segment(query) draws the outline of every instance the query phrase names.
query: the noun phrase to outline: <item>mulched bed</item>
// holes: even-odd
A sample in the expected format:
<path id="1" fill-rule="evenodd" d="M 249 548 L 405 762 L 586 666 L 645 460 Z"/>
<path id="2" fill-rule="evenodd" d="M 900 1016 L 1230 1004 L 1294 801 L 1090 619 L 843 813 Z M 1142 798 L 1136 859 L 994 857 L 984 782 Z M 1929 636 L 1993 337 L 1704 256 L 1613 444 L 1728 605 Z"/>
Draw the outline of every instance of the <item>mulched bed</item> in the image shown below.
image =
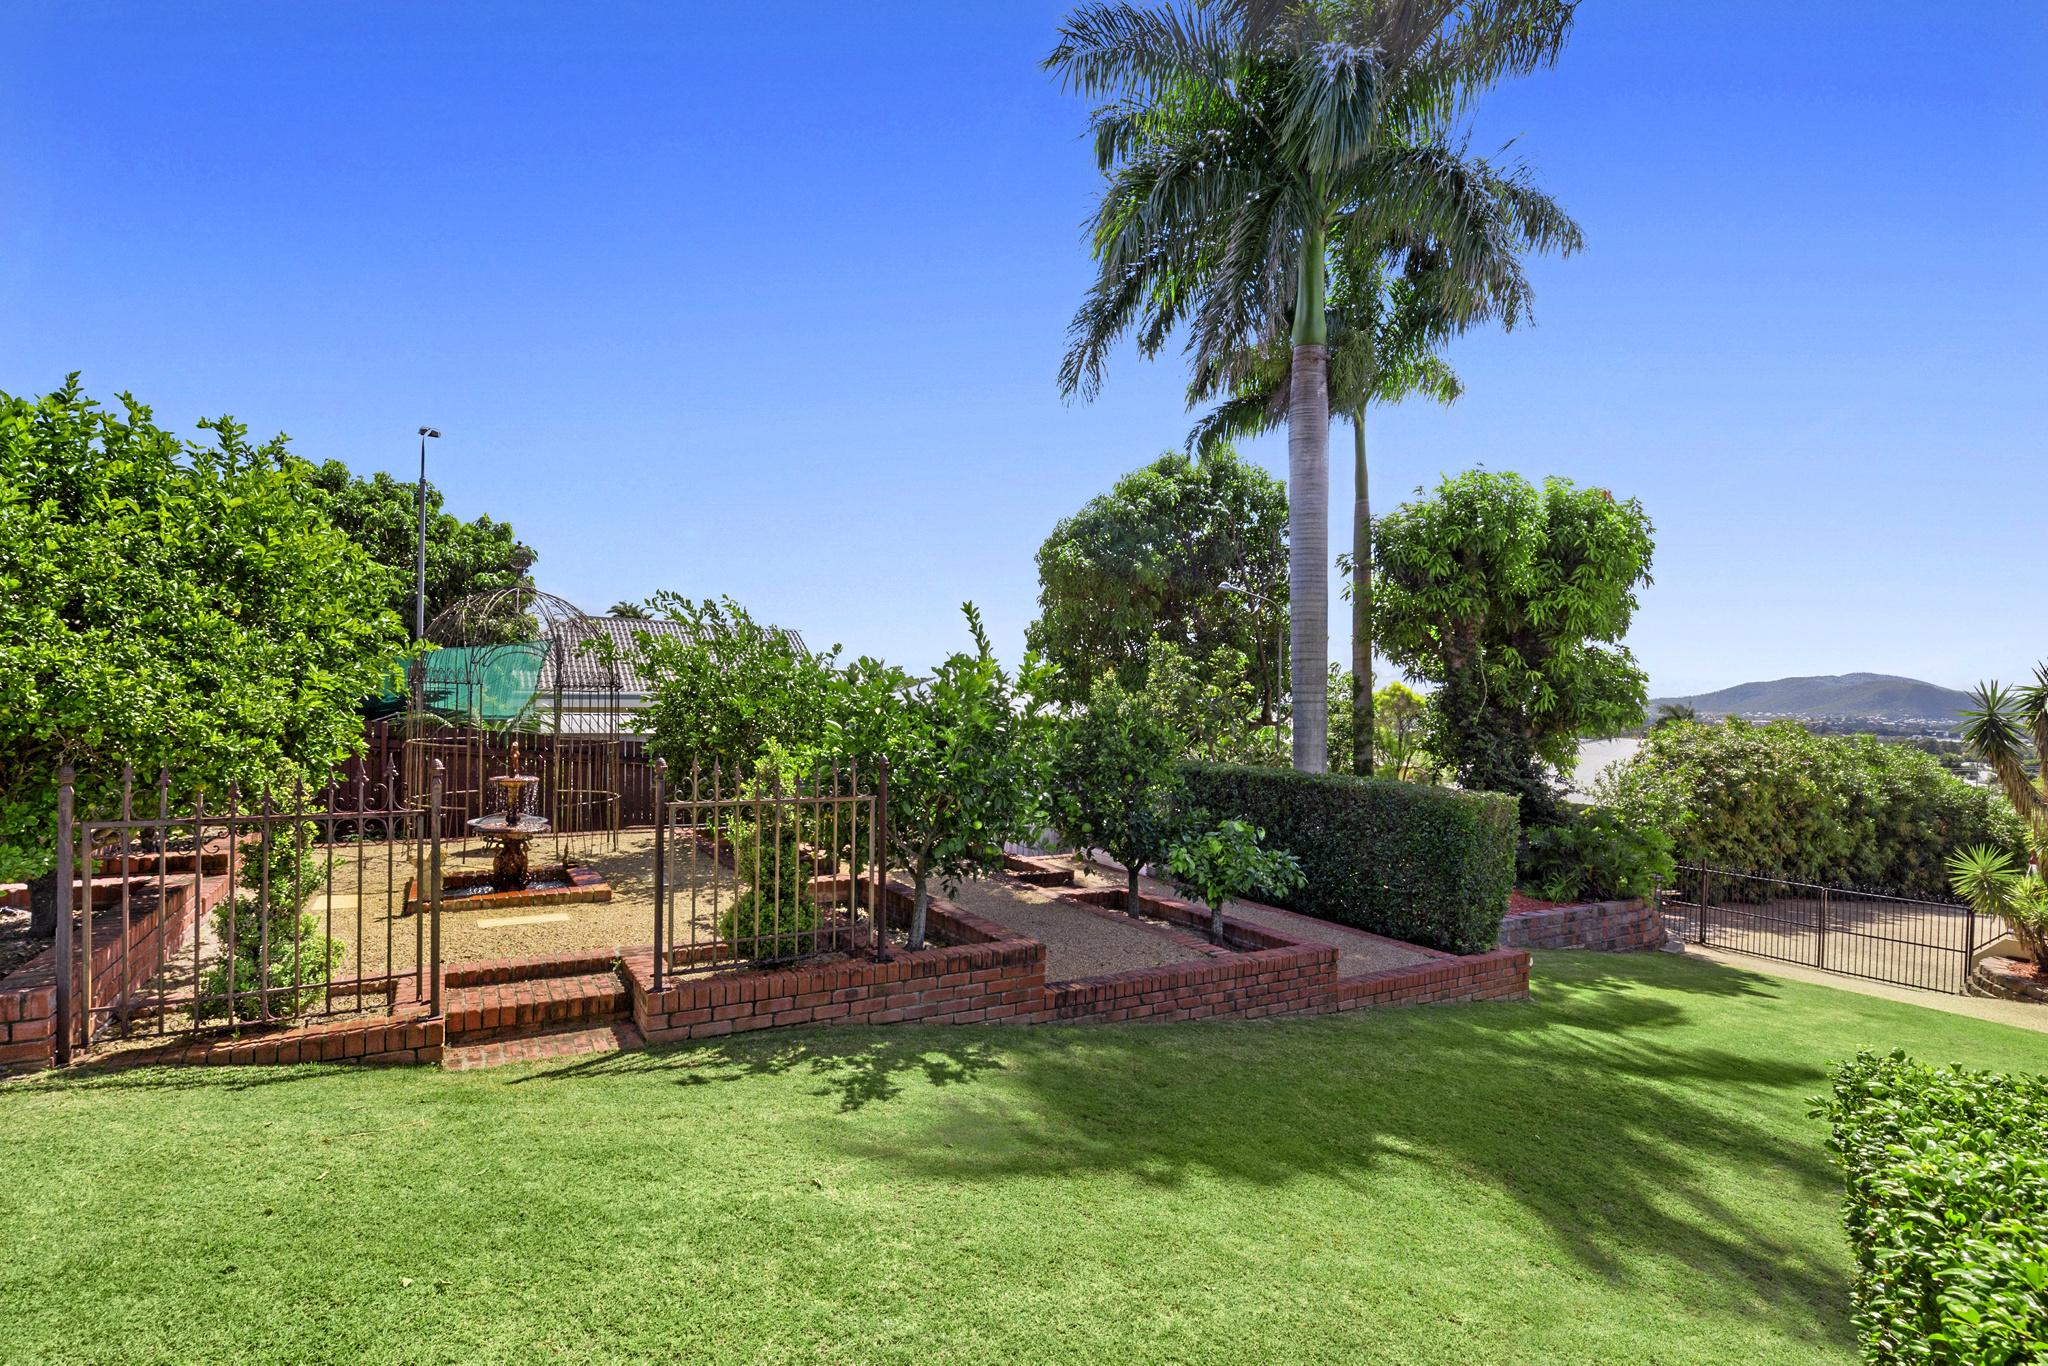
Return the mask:
<path id="1" fill-rule="evenodd" d="M 1539 899 L 1518 890 L 1511 892 L 1507 914 L 1512 915 L 1529 914 L 1556 909 L 1570 903 L 1563 903 Z"/>
<path id="2" fill-rule="evenodd" d="M 48 938 L 32 937 L 29 933 L 30 912 L 26 909 L 0 908 L 0 978 L 25 965 L 51 946 Z"/>

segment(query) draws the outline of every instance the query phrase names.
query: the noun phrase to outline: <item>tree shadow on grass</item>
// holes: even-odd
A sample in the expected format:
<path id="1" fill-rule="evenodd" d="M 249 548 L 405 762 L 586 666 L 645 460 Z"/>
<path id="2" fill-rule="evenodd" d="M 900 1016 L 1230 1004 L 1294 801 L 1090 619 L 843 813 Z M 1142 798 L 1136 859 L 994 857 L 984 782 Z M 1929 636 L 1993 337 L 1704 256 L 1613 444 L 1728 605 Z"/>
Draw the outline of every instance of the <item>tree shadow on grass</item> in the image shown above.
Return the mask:
<path id="1" fill-rule="evenodd" d="M 839 1111 L 850 1112 L 900 1096 L 905 1079 L 914 1075 L 933 1088 L 970 1083 L 1005 1067 L 1005 1039 L 993 1042 L 955 1030 L 908 1033 L 852 1030 L 765 1034 L 744 1040 L 712 1044 L 685 1044 L 596 1056 L 560 1066 L 548 1066 L 514 1079 L 510 1085 L 577 1080 L 596 1075 L 666 1074 L 684 1086 L 702 1086 L 765 1077 L 806 1075 L 819 1081 L 812 1094 L 837 1098 Z"/>
<path id="2" fill-rule="evenodd" d="M 955 1089 L 943 1104 L 910 1112 L 913 1134 L 836 1130 L 828 1140 L 905 1182 L 997 1183 L 1111 1175 L 1168 1190 L 1222 1182 L 1254 1201 L 1306 1180 L 1332 1181 L 1354 1193 L 1364 1222 L 1418 1165 L 1445 1173 L 1417 1207 L 1468 1184 L 1499 1193 L 1536 1219 L 1560 1254 L 1615 1286 L 1662 1294 L 1681 1284 L 1686 1305 L 1742 1316 L 1767 1315 L 1795 1339 L 1846 1341 L 1844 1260 L 1834 1243 L 1811 1235 L 1812 1210 L 1781 1220 L 1773 1201 L 1833 1203 L 1839 1180 L 1804 1118 L 1805 1098 L 1825 1088 L 1824 1048 L 1791 1049 L 1754 1022 L 1776 1012 L 1781 993 L 1773 980 L 1707 964 L 1587 956 L 1540 972 L 1534 1002 L 1369 1013 L 1316 1020 L 958 1031 L 942 1028 L 807 1033 L 631 1054 L 535 1074 L 533 1082 L 630 1068 L 694 1086 L 805 1072 L 846 1111 L 896 1097 L 909 1077 Z"/>

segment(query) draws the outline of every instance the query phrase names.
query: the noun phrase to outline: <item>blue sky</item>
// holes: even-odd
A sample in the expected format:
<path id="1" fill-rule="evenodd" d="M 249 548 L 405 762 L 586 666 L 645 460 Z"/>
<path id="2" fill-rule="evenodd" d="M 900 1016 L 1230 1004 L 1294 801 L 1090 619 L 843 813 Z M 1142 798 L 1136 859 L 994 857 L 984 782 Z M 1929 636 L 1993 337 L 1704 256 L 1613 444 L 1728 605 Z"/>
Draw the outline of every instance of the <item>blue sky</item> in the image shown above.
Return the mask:
<path id="1" fill-rule="evenodd" d="M 729 594 L 813 639 L 923 667 L 965 639 L 955 608 L 972 597 L 1010 654 L 1035 608 L 1034 549 L 1059 518 L 1184 435 L 1179 362 L 1121 356 L 1096 403 L 1067 405 L 1053 383 L 1065 323 L 1090 271 L 1079 229 L 1097 181 L 1080 135 L 1085 109 L 1039 71 L 1060 4 L 446 5 L 113 4 L 15 0 L 0 19 L 0 390 L 41 391 L 78 368 L 96 395 L 131 389 L 174 426 L 224 410 L 316 457 L 405 473 L 422 421 L 442 427 L 432 466 L 456 513 L 505 515 L 539 552 L 542 584 L 593 610 L 658 589 Z M 1790 674 L 1872 669 L 1962 685 L 2048 655 L 2036 625 L 2048 388 L 2048 278 L 2039 251 L 2048 204 L 2048 11 L 2035 4 L 1591 3 L 1560 67 L 1491 95 L 1478 117 L 1481 145 L 1510 138 L 1587 228 L 1587 253 L 1537 265 L 1537 326 L 1452 348 L 1469 393 L 1455 408 L 1387 410 L 1372 433 L 1378 503 L 1474 464 L 1570 477 L 1643 498 L 1658 528 L 1658 562 L 1631 640 L 1661 693 Z M 1340 545 L 1351 492 L 1342 439 L 1332 485 Z M 1333 603 L 1332 653 L 1345 653 L 1344 605 Z M 1249 453 L 1284 471 L 1277 437 Z"/>

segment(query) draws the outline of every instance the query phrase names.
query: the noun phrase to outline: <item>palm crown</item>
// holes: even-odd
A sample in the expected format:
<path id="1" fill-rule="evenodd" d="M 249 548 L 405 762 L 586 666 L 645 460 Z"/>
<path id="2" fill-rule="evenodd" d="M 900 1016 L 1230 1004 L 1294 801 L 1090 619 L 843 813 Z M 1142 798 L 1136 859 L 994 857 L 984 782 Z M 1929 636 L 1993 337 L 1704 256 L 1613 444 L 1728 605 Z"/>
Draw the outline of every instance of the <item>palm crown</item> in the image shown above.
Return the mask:
<path id="1" fill-rule="evenodd" d="M 1294 348 L 1288 366 L 1291 597 L 1300 605 L 1293 626 L 1297 767 L 1322 768 L 1327 641 L 1317 603 L 1327 601 L 1328 248 L 1369 261 L 1390 241 L 1426 242 L 1443 257 L 1430 285 L 1444 314 L 1454 318 L 1473 301 L 1511 296 L 1519 283 L 1494 245 L 1505 221 L 1530 241 L 1546 241 L 1570 225 L 1510 175 L 1486 195 L 1445 169 L 1463 162 L 1445 132 L 1486 85 L 1555 60 L 1569 29 L 1576 0 L 1194 0 L 1155 7 L 1097 1 L 1072 12 L 1047 63 L 1070 88 L 1101 100 L 1092 117 L 1096 158 L 1107 180 L 1091 224 L 1098 276 L 1074 317 L 1059 378 L 1064 393 L 1095 393 L 1111 346 L 1128 333 L 1148 357 L 1185 329 L 1193 394 L 1242 396 L 1284 327 Z"/>

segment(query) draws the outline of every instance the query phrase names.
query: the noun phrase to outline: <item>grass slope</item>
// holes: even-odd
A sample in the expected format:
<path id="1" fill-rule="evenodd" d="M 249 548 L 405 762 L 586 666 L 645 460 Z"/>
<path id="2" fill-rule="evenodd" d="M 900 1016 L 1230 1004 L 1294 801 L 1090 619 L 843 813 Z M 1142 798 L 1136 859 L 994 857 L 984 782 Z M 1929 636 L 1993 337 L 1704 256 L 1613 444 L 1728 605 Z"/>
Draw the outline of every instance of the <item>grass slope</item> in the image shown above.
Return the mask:
<path id="1" fill-rule="evenodd" d="M 1260 1024 L 815 1032 L 469 1074 L 324 1068 L 112 1074 L 0 1085 L 0 1353 L 14 1359 L 582 1359 L 932 1361 L 1149 1360 L 1770 1362 L 1851 1360 L 1836 1181 L 1805 1108 L 1830 1062 L 1866 1045 L 2008 1069 L 2040 1066 L 2039 1034 L 1667 956 L 1548 955 L 1539 960 L 1534 1003 L 1389 1012 Z"/>

